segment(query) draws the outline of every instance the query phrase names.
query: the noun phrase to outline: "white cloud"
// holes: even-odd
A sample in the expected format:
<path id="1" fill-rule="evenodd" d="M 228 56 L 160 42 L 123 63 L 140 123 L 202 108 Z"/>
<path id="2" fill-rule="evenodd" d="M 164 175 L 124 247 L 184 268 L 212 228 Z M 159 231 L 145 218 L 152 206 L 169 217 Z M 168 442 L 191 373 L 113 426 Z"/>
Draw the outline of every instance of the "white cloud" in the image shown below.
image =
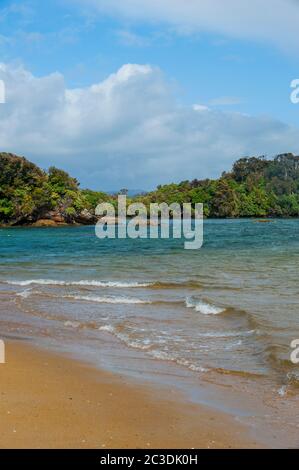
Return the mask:
<path id="1" fill-rule="evenodd" d="M 216 177 L 224 170 L 228 170 L 235 159 L 244 155 L 265 153 L 272 154 L 287 151 L 299 152 L 298 130 L 267 117 L 252 117 L 236 113 L 221 112 L 198 105 L 183 107 L 177 104 L 171 87 L 160 70 L 149 65 L 126 64 L 102 82 L 86 88 L 67 89 L 62 75 L 58 72 L 38 79 L 22 67 L 2 64 L 0 68 L 0 78 L 6 82 L 6 105 L 0 105 L 0 150 L 21 153 L 44 167 L 55 164 L 67 169 L 80 179 L 84 185 L 106 189 L 124 187 L 149 188 L 163 182 L 177 181 L 188 178 Z"/>
<path id="2" fill-rule="evenodd" d="M 193 106 L 193 110 L 199 112 L 203 111 L 207 111 L 209 108 L 207 106 L 200 104 L 194 104 Z"/>
<path id="3" fill-rule="evenodd" d="M 231 37 L 270 42 L 291 52 L 297 52 L 299 15 L 299 5 L 297 0 L 188 0 L 77 0 L 68 0 L 74 3 L 81 3 L 85 8 L 89 5 L 99 11 L 115 15 L 120 15 L 126 19 L 168 23 L 175 26 L 178 31 L 192 32 L 207 31 L 218 33 Z"/>

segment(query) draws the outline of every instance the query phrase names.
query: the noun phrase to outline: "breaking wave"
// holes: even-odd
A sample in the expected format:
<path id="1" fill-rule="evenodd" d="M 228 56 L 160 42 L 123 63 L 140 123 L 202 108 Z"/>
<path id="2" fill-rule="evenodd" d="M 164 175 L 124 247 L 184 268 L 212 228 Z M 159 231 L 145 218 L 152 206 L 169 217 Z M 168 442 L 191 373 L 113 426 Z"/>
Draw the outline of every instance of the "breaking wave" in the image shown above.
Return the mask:
<path id="1" fill-rule="evenodd" d="M 62 297 L 64 298 L 86 301 L 101 303 L 116 304 L 151 304 L 151 302 L 146 300 L 136 299 L 138 298 L 120 297 L 97 296 L 89 295 L 91 296 L 71 295 L 66 295 Z"/>
<path id="2" fill-rule="evenodd" d="M 200 313 L 204 315 L 217 315 L 223 313 L 226 309 L 214 306 L 214 305 L 207 303 L 203 301 L 196 300 L 196 301 L 190 298 L 186 298 L 185 304 L 187 308 L 191 308 Z"/>
<path id="3" fill-rule="evenodd" d="M 128 288 L 149 287 L 154 284 L 143 282 L 128 282 L 106 281 L 89 280 L 71 281 L 65 281 L 46 279 L 38 279 L 34 280 L 14 281 L 15 280 L 7 281 L 2 281 L 7 284 L 19 286 L 41 285 L 58 286 L 88 286 L 92 287 L 123 288 Z"/>

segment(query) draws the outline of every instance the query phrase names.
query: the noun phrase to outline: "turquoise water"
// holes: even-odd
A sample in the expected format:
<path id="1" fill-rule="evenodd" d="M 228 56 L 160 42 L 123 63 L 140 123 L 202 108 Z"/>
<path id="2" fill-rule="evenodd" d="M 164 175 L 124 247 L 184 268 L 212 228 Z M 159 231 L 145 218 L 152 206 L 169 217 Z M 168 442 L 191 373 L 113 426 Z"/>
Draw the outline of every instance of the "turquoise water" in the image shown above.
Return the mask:
<path id="1" fill-rule="evenodd" d="M 298 301 L 299 220 L 277 220 L 270 223 L 255 223 L 251 220 L 205 221 L 203 249 L 199 250 L 184 250 L 182 240 L 100 240 L 95 237 L 93 227 L 71 227 L 55 229 L 1 229 L 0 234 L 0 280 L 2 290 L 12 289 L 19 301 L 44 310 L 63 310 L 62 320 L 74 320 L 83 323 L 93 321 L 98 327 L 123 336 L 123 340 L 150 351 L 154 355 L 186 360 L 192 368 L 218 367 L 227 370 L 265 374 L 272 370 L 280 373 L 279 365 L 292 368 L 288 363 L 291 339 L 299 337 Z"/>
<path id="2" fill-rule="evenodd" d="M 251 220 L 207 220 L 204 225 L 204 247 L 197 251 L 183 250 L 183 240 L 100 240 L 95 237 L 94 227 L 36 228 L 0 229 L 0 294 L 1 326 L 3 333 L 26 338 L 38 338 L 46 343 L 54 340 L 66 347 L 71 346 L 79 352 L 88 349 L 96 357 L 101 350 L 101 366 L 105 355 L 102 348 L 113 344 L 113 362 L 122 361 L 126 355 L 142 362 L 149 360 L 152 369 L 162 364 L 177 368 L 178 374 L 190 374 L 194 379 L 229 386 L 237 390 L 241 387 L 260 387 L 272 407 L 275 399 L 292 400 L 297 396 L 299 368 L 290 362 L 291 341 L 299 337 L 299 295 L 298 281 L 299 259 L 299 219 L 261 223 Z"/>

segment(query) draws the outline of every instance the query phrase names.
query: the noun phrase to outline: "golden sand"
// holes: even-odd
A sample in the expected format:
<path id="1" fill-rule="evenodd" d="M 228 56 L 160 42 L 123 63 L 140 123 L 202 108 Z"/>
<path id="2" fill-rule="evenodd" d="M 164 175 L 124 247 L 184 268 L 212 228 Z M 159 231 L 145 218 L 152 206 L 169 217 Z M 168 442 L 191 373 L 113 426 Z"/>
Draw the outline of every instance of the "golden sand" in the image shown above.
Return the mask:
<path id="1" fill-rule="evenodd" d="M 157 390 L 127 382 L 125 377 L 97 370 L 83 363 L 35 349 L 21 342 L 9 342 L 6 346 L 6 364 L 0 366 L 1 390 L 0 413 L 0 448 L 7 448 L 145 448 L 223 448 L 258 447 L 257 443 L 249 437 L 245 429 L 231 417 L 197 405 L 187 403 L 174 391 Z"/>

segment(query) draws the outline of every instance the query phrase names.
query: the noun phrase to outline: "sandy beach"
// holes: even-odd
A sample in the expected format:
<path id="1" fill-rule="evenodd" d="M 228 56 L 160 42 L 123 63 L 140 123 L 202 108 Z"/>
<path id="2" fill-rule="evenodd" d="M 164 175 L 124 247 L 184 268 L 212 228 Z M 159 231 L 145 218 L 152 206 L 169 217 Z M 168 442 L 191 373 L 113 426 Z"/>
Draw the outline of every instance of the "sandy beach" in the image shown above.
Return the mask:
<path id="1" fill-rule="evenodd" d="M 249 438 L 245 429 L 236 423 L 231 417 L 200 406 L 187 403 L 173 390 L 158 391 L 128 382 L 124 377 L 97 370 L 85 364 L 63 357 L 38 350 L 19 341 L 6 343 L 6 364 L 0 366 L 1 377 L 0 426 L 0 448 L 124 448 L 225 448 L 256 447 L 258 444 Z"/>

